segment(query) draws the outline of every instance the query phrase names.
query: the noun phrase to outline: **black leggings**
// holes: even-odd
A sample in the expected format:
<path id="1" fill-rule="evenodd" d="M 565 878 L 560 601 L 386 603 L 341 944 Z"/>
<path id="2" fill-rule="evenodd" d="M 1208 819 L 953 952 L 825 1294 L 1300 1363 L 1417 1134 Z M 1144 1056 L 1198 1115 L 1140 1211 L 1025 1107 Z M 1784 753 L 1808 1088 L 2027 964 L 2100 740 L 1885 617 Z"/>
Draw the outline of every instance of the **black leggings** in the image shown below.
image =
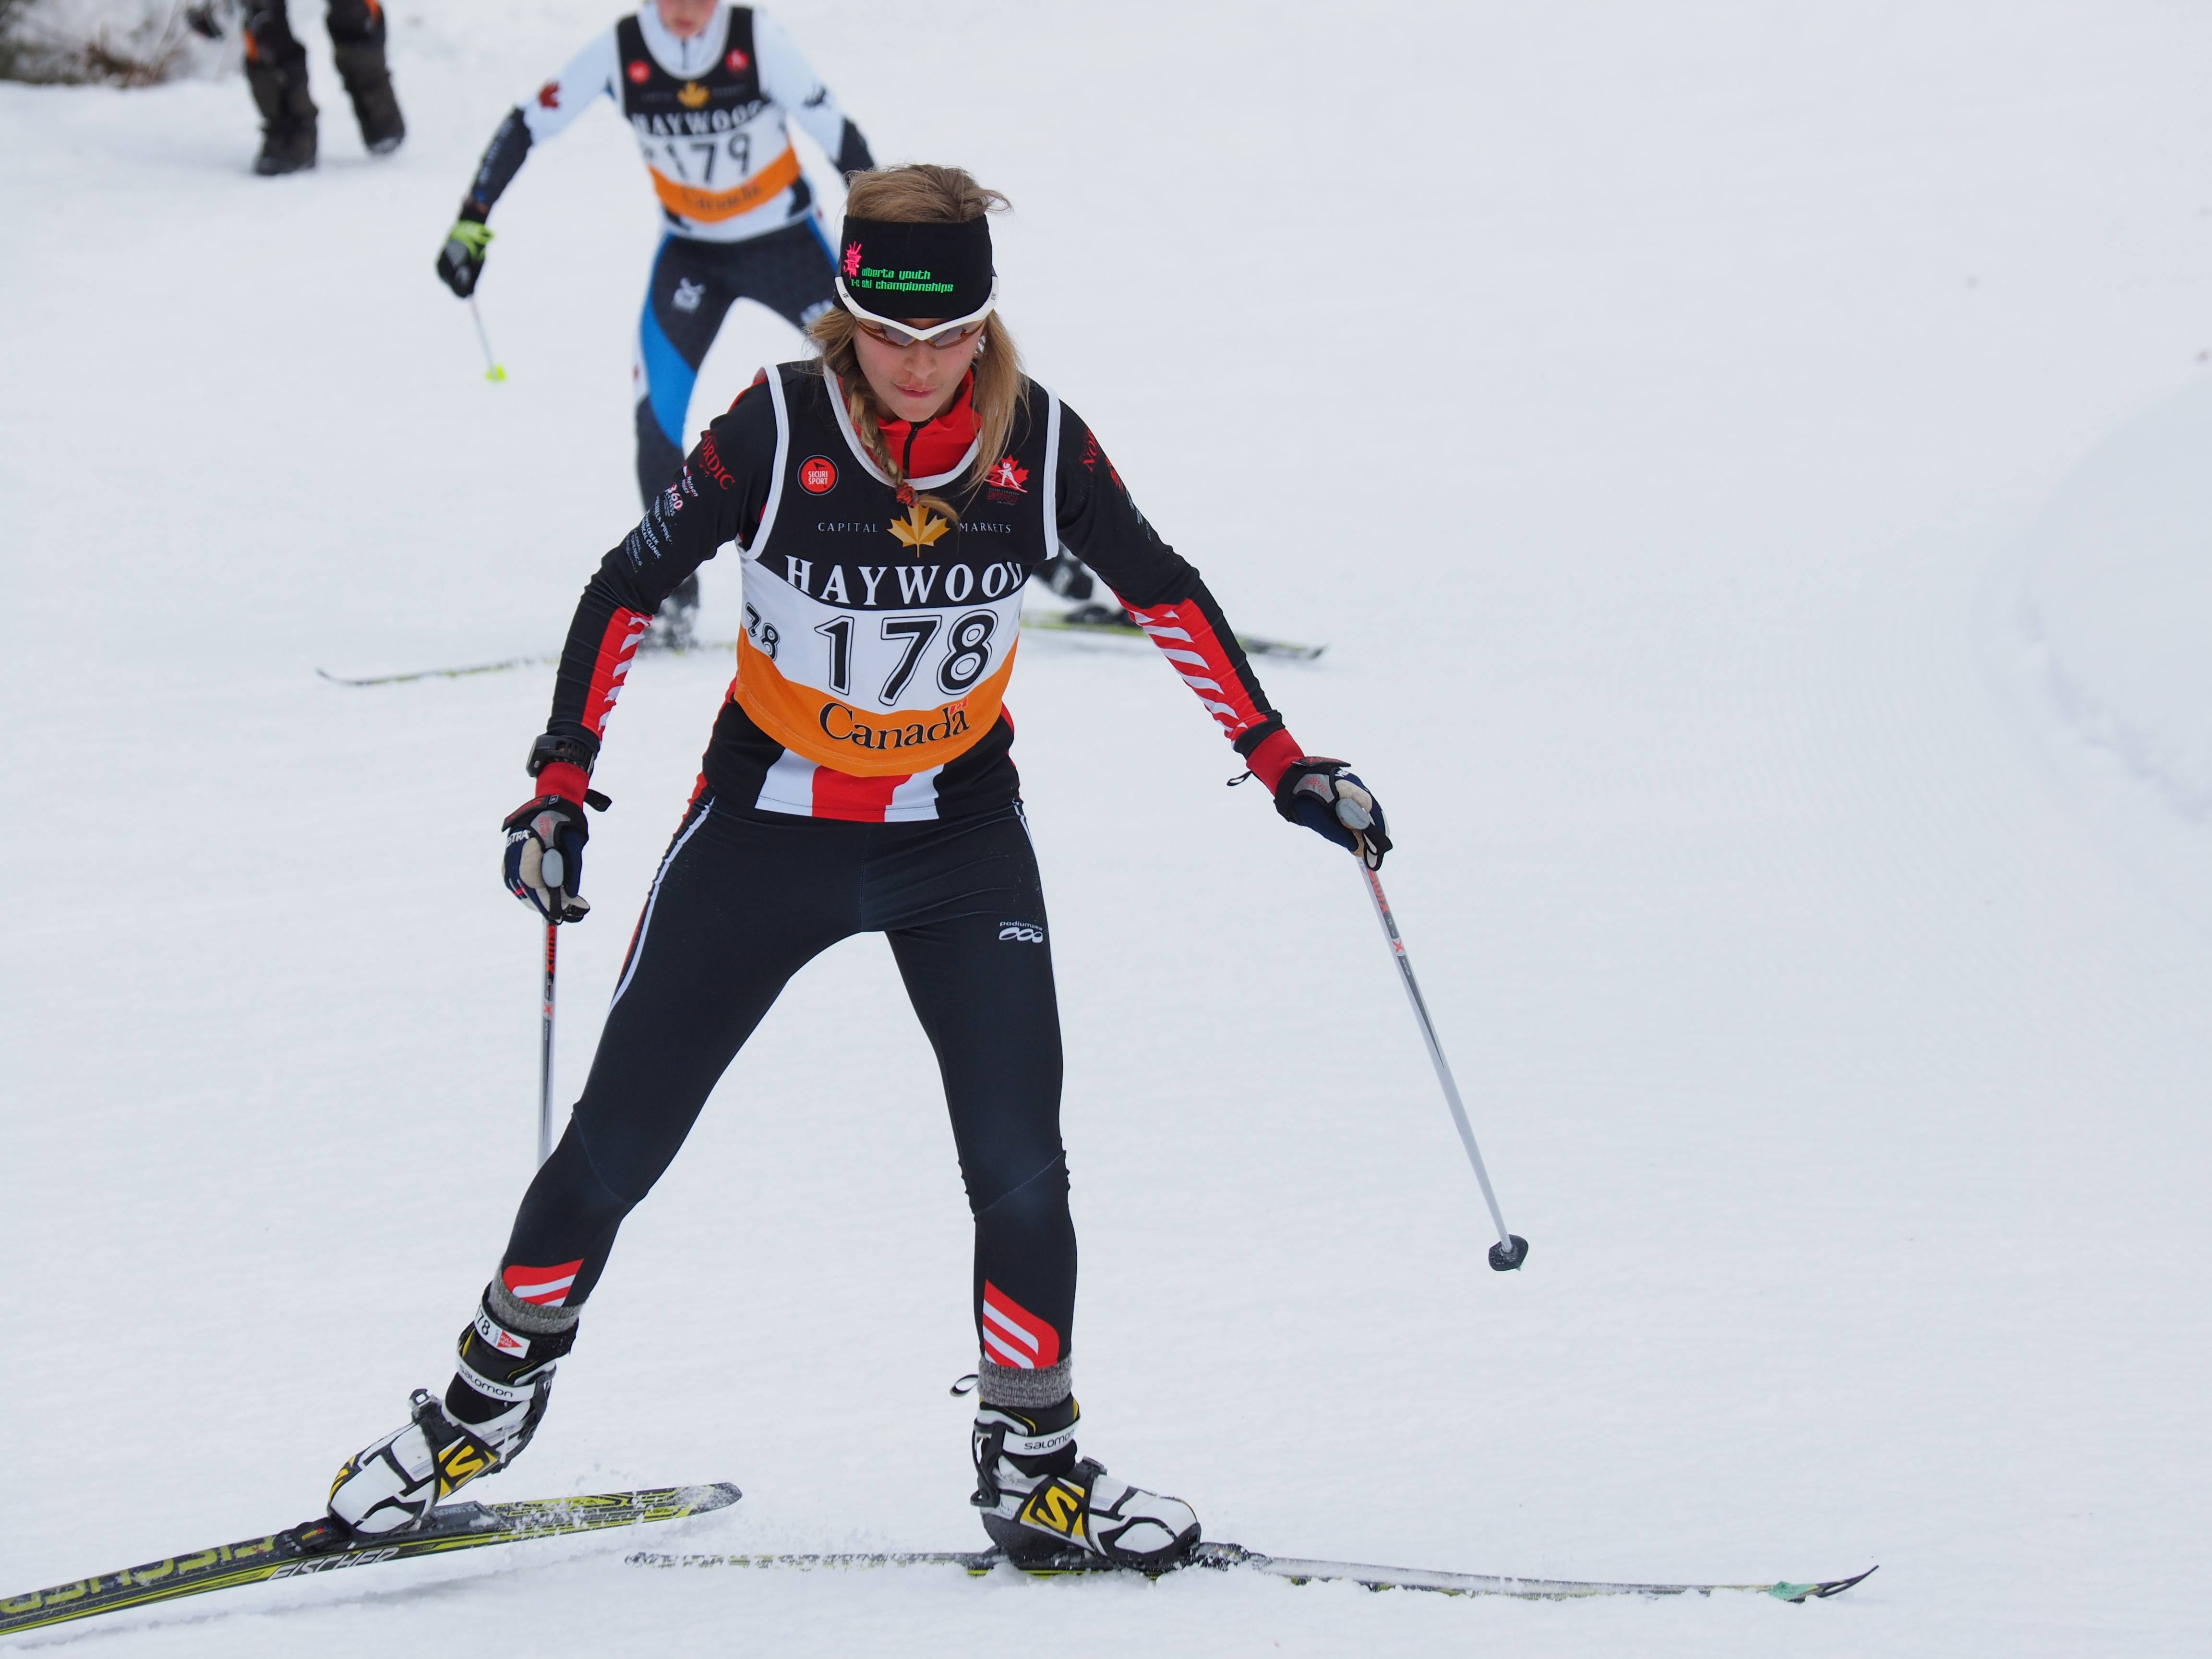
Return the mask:
<path id="1" fill-rule="evenodd" d="M 254 61 L 281 67 L 305 64 L 306 50 L 289 27 L 288 0 L 254 0 L 246 7 L 243 27 Z M 374 0 L 328 0 L 325 19 L 331 39 L 336 45 L 383 44 L 386 31 L 381 6 Z"/>
<path id="2" fill-rule="evenodd" d="M 651 889 L 586 1085 L 562 1139 L 525 1194 L 501 1267 L 504 1283 L 527 1301 L 574 1307 L 590 1295 L 623 1220 L 672 1162 L 715 1084 L 793 974 L 828 946 L 857 932 L 886 933 L 913 1006 L 937 1054 L 975 1230 L 974 1291 L 979 1341 L 998 1363 L 1047 1366 L 1068 1357 L 1077 1261 L 1058 1115 L 1063 1059 L 1039 873 L 1018 806 L 946 823 L 858 823 L 755 812 L 704 796 L 688 812 Z"/>

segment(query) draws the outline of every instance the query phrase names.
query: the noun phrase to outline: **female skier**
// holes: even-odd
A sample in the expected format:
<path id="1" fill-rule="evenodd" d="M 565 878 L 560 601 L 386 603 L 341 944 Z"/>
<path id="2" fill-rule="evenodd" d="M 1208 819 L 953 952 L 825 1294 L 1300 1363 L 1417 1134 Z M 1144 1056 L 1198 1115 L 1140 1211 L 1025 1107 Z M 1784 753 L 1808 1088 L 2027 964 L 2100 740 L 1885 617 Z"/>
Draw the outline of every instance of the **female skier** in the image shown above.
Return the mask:
<path id="1" fill-rule="evenodd" d="M 721 1073 L 796 969 L 852 933 L 884 932 L 939 1060 L 975 1230 L 973 1296 L 980 1353 L 974 1502 L 992 1539 L 1018 1559 L 1076 1548 L 1123 1565 L 1157 1565 L 1186 1553 L 1200 1531 L 1188 1504 L 1133 1486 L 1076 1454 L 1071 1362 L 1077 1258 L 1058 1117 L 1062 1061 L 1046 917 L 1003 712 L 1024 577 L 1064 542 L 1112 583 L 1290 818 L 1378 865 L 1390 846 L 1379 806 L 1342 762 L 1305 756 L 1270 706 L 1199 574 L 1153 532 L 1085 422 L 1024 374 L 996 301 L 988 211 L 1006 204 L 958 169 L 912 165 L 856 179 L 842 230 L 838 307 L 811 328 L 822 358 L 766 371 L 708 431 L 636 528 L 605 557 L 580 600 L 558 674 L 550 725 L 530 754 L 538 795 L 505 821 L 507 884 L 551 921 L 577 921 L 589 777 L 630 657 L 662 598 L 727 541 L 743 548 L 746 629 L 693 798 L 647 894 L 587 1082 L 561 1141 L 526 1190 L 501 1262 L 459 1340 L 459 1364 L 442 1401 L 418 1389 L 410 1420 L 345 1463 L 329 1498 L 331 1516 L 359 1534 L 406 1529 L 472 1476 L 507 1466 L 530 1440 L 622 1221 L 669 1164 Z"/>
<path id="2" fill-rule="evenodd" d="M 439 275 L 459 297 L 473 294 L 492 235 L 487 216 L 537 142 L 562 132 L 601 94 L 614 100 L 632 128 L 661 205 L 665 231 L 653 264 L 641 320 L 633 372 L 637 482 L 646 504 L 679 472 L 687 409 L 698 371 L 733 302 L 750 297 L 800 329 L 834 302 L 832 262 L 786 120 L 794 118 L 846 175 L 873 166 L 867 143 L 776 21 L 763 10 L 708 0 L 654 0 L 595 39 L 529 102 L 513 110 L 492 138 L 436 263 Z M 671 592 L 667 616 L 650 643 L 687 645 L 698 599 L 696 579 Z"/>

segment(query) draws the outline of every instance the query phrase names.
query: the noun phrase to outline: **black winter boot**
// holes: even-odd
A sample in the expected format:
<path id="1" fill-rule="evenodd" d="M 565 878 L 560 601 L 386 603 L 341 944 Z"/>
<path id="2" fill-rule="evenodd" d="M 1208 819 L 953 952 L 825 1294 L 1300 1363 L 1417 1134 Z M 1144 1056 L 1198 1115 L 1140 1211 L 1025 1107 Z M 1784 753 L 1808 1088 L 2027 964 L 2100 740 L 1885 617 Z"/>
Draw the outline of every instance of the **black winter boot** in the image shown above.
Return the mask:
<path id="1" fill-rule="evenodd" d="M 641 646 L 644 648 L 682 651 L 690 648 L 696 642 L 696 625 L 700 600 L 698 577 L 696 573 L 685 577 L 663 603 Z"/>
<path id="2" fill-rule="evenodd" d="M 309 94 L 306 63 L 303 57 L 290 62 L 249 61 L 245 69 L 253 98 L 263 118 L 263 143 L 252 170 L 267 177 L 313 168 L 317 160 L 317 108 Z"/>
<path id="3" fill-rule="evenodd" d="M 391 81 L 383 41 L 380 38 L 372 41 L 334 44 L 334 56 L 338 70 L 353 104 L 365 146 L 373 155 L 385 155 L 395 151 L 404 141 L 406 128 Z"/>

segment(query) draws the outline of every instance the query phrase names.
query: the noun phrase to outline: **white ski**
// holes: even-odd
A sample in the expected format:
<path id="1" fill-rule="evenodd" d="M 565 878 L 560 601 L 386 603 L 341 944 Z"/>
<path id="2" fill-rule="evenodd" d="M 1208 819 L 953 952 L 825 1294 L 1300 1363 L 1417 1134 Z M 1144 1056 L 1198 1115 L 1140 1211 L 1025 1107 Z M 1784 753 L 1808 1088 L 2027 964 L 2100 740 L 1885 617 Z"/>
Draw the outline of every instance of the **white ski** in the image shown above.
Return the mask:
<path id="1" fill-rule="evenodd" d="M 1877 1569 L 1831 1581 L 1739 1583 L 1650 1583 L 1549 1579 L 1465 1573 L 1268 1555 L 1233 1544 L 1208 1542 L 1197 1545 L 1188 1559 L 1146 1577 L 1196 1567 L 1259 1572 L 1297 1582 L 1350 1582 L 1374 1589 L 1407 1589 L 1453 1595 L 1558 1600 L 1606 1596 L 1664 1596 L 1729 1591 L 1762 1594 L 1794 1603 L 1833 1596 L 1861 1582 Z M 757 1554 L 636 1553 L 624 1558 L 629 1565 L 666 1568 L 717 1566 L 804 1571 L 929 1565 L 956 1566 L 976 1577 L 1011 1565 L 1003 1553 L 994 1548 L 976 1552 L 909 1552 Z M 1012 1568 L 1037 1577 L 1132 1571 L 1073 1551 Z"/>

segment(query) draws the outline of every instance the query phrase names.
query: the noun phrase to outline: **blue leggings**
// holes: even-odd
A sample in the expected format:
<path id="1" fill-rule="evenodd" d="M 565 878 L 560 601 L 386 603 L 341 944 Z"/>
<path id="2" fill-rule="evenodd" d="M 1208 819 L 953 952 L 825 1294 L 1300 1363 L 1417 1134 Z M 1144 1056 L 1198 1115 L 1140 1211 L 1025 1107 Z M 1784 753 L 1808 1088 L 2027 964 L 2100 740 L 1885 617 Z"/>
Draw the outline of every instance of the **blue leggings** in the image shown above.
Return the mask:
<path id="1" fill-rule="evenodd" d="M 798 222 L 753 240 L 724 245 L 669 234 L 657 253 L 640 322 L 635 384 L 637 475 L 641 500 L 647 505 L 679 474 L 684 451 L 688 408 L 698 372 L 730 308 L 739 299 L 754 299 L 800 329 L 835 301 L 834 264 L 818 224 L 811 214 Z"/>

